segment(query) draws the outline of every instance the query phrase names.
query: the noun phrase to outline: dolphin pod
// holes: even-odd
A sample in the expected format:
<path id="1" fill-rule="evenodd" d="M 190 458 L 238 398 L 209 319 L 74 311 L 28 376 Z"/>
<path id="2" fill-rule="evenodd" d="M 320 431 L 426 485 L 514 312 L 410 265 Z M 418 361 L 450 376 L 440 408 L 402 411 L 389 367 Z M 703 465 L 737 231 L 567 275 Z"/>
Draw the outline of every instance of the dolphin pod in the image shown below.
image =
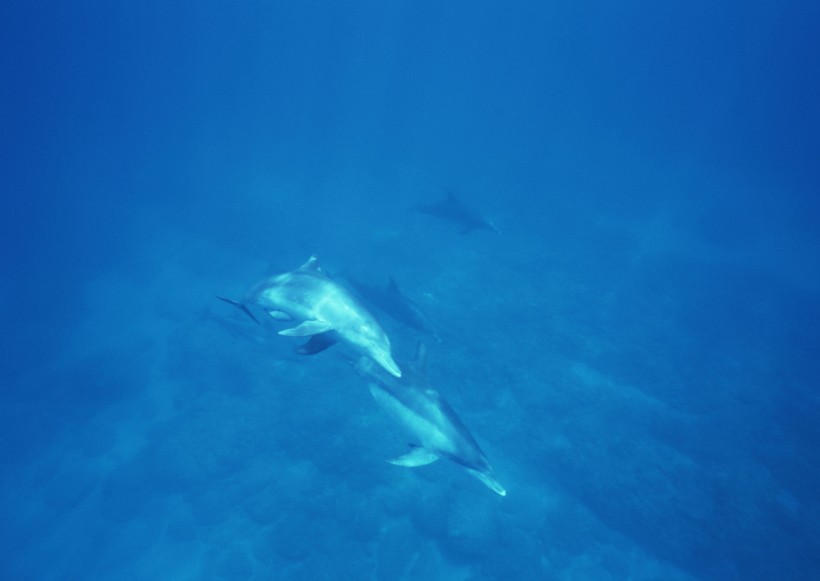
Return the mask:
<path id="1" fill-rule="evenodd" d="M 309 337 L 308 341 L 296 349 L 297 353 L 309 355 L 321 352 L 338 342 L 347 345 L 358 357 L 353 367 L 366 382 L 375 400 L 390 415 L 410 438 L 411 451 L 389 462 L 398 466 L 414 467 L 426 465 L 440 458 L 446 458 L 459 465 L 498 495 L 505 496 L 507 491 L 494 477 L 492 467 L 473 436 L 449 404 L 429 383 L 426 373 L 426 347 L 419 342 L 415 358 L 399 366 L 393 358 L 390 340 L 376 318 L 364 304 L 366 300 L 405 325 L 439 338 L 418 306 L 400 292 L 392 277 L 386 291 L 351 281 L 356 293 L 335 280 L 322 269 L 316 256 L 312 256 L 304 264 L 295 270 L 265 277 L 253 285 L 241 300 L 216 297 L 242 310 L 255 323 L 262 324 L 254 311 L 265 313 L 274 321 L 295 323 L 291 327 L 278 331 L 279 336 Z"/>

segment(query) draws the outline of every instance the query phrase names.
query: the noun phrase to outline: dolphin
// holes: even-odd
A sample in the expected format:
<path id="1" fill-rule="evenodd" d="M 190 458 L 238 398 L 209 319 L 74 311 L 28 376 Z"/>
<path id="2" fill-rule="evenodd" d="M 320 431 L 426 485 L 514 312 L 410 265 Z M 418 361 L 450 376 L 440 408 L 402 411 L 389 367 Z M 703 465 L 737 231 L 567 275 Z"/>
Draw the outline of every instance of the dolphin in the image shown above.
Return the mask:
<path id="1" fill-rule="evenodd" d="M 346 288 L 329 277 L 322 269 L 316 256 L 311 256 L 309 260 L 296 270 L 266 277 L 251 287 L 243 300 L 239 301 L 216 297 L 240 308 L 253 319 L 259 322 L 248 307 L 252 305 L 260 307 L 273 318 L 280 321 L 301 321 L 296 326 L 279 331 L 280 335 L 298 337 L 311 336 L 310 340 L 296 351 L 303 354 L 316 354 L 340 341 L 350 346 L 353 350 L 374 360 L 392 376 L 401 377 L 401 370 L 392 358 L 389 338 L 376 319 L 358 299 Z"/>
<path id="2" fill-rule="evenodd" d="M 376 400 L 401 426 L 411 439 L 410 450 L 407 454 L 387 462 L 400 466 L 413 467 L 425 465 L 444 457 L 460 465 L 494 492 L 502 496 L 506 496 L 506 490 L 494 477 L 490 463 L 467 428 L 448 403 L 430 384 L 426 375 L 426 350 L 423 343 L 419 343 L 414 361 L 403 365 L 404 373 L 401 379 L 387 375 L 367 358 L 362 358 L 354 365 L 357 372 L 368 381 L 371 394 Z"/>
<path id="3" fill-rule="evenodd" d="M 447 195 L 445 199 L 438 202 L 426 205 L 420 204 L 415 206 L 410 210 L 436 217 L 455 224 L 461 228 L 461 234 L 466 234 L 476 230 L 490 230 L 500 235 L 500 230 L 489 220 L 461 202 L 451 191 L 447 190 Z"/>
<path id="4" fill-rule="evenodd" d="M 409 327 L 430 335 L 441 343 L 441 339 L 433 328 L 427 315 L 417 303 L 403 294 L 393 277 L 389 275 L 386 287 L 364 283 L 348 275 L 345 278 L 361 298 L 367 303 L 377 308 L 395 320 Z"/>

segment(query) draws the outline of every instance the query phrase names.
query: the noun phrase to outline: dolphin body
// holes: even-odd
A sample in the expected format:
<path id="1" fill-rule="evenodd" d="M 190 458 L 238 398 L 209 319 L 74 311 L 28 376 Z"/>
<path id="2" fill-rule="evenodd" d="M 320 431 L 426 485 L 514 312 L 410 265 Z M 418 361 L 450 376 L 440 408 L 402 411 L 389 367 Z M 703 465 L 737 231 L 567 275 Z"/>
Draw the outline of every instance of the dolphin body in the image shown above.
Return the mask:
<path id="1" fill-rule="evenodd" d="M 418 212 L 436 217 L 452 223 L 461 228 L 461 234 L 466 234 L 476 230 L 490 230 L 500 235 L 500 232 L 492 222 L 471 208 L 463 204 L 453 193 L 448 190 L 446 198 L 438 202 L 426 205 L 420 204 L 410 209 Z"/>
<path id="2" fill-rule="evenodd" d="M 430 335 L 439 342 L 442 341 L 432 326 L 429 318 L 417 303 L 403 294 L 392 276 L 388 278 L 388 283 L 386 287 L 364 283 L 348 275 L 346 279 L 364 301 L 380 310 L 395 320 L 409 327 Z"/>
<path id="3" fill-rule="evenodd" d="M 401 370 L 392 358 L 390 340 L 376 319 L 356 297 L 342 285 L 333 280 L 321 269 L 317 257 L 311 256 L 309 260 L 296 270 L 264 278 L 253 286 L 242 301 L 219 298 L 242 309 L 253 319 L 259 322 L 247 306 L 254 305 L 260 307 L 277 321 L 302 321 L 294 327 L 279 331 L 279 335 L 312 338 L 296 351 L 303 354 L 317 353 L 340 341 L 376 362 L 392 376 L 401 377 Z"/>
<path id="4" fill-rule="evenodd" d="M 371 393 L 376 400 L 402 427 L 411 439 L 411 452 L 387 462 L 400 466 L 413 467 L 425 465 L 444 457 L 460 465 L 494 492 L 502 496 L 506 496 L 506 490 L 494 477 L 491 465 L 470 432 L 447 402 L 430 384 L 426 376 L 426 349 L 420 342 L 414 362 L 404 364 L 404 374 L 400 380 L 386 374 L 366 358 L 361 358 L 355 365 L 356 370 L 368 381 Z"/>

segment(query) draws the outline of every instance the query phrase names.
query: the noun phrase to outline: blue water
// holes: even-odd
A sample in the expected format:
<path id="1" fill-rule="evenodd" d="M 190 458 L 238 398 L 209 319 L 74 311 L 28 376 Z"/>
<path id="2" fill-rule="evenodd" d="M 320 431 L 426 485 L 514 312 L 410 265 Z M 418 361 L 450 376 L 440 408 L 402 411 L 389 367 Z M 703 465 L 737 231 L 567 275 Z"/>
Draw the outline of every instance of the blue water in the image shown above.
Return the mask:
<path id="1" fill-rule="evenodd" d="M 159 579 L 563 580 L 816 579 L 820 569 L 820 74 L 820 9 L 816 2 L 578 2 L 302 1 L 4 2 L 0 8 L 0 305 L 0 578 L 12 580 Z M 308 358 L 292 352 L 297 342 L 251 321 L 213 295 L 238 297 L 266 273 L 295 269 L 314 253 L 329 272 L 381 285 L 390 275 L 433 320 L 441 342 L 380 315 L 398 361 L 409 360 L 419 339 L 428 343 L 430 380 L 470 428 L 509 494 L 500 498 L 451 461 L 408 470 L 383 461 L 405 452 L 406 443 L 335 348 Z M 448 189 L 499 228 L 460 235 L 459 226 L 407 209 L 443 199 Z"/>

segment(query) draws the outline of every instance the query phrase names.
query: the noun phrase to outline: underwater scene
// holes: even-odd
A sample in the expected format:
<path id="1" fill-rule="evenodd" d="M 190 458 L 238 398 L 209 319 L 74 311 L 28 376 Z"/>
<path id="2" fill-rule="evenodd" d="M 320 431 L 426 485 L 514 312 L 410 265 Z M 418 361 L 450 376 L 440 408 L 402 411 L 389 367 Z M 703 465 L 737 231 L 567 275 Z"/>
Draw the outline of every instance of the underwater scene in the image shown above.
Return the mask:
<path id="1" fill-rule="evenodd" d="M 0 135 L 0 253 L 0 580 L 153 580 L 572 581 L 807 580 L 820 578 L 820 57 L 820 3 L 755 0 L 700 2 L 329 0 L 11 2 L 0 5 Z"/>

